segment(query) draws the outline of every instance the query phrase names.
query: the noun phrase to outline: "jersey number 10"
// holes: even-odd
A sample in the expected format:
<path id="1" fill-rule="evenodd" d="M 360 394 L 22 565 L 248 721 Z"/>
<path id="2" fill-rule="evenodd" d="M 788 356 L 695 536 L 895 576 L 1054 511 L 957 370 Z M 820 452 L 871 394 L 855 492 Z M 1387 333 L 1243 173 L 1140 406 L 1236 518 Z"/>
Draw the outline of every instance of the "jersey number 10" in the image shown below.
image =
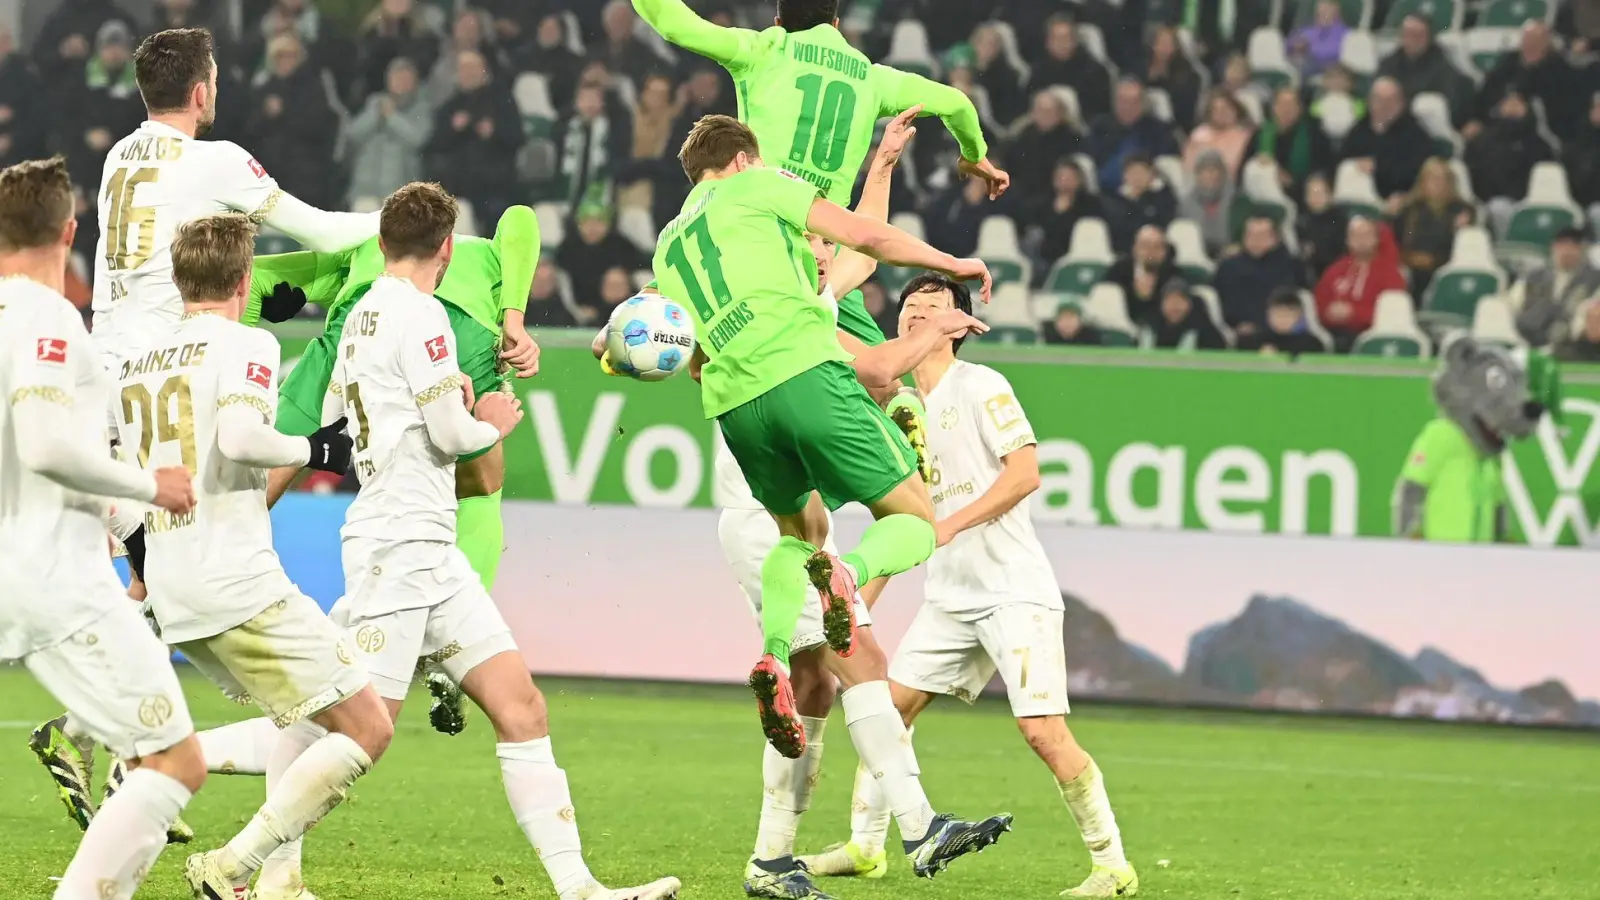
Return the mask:
<path id="1" fill-rule="evenodd" d="M 844 162 L 857 100 L 854 88 L 845 81 L 831 81 L 823 88 L 824 78 L 818 74 L 807 74 L 798 78 L 794 85 L 803 93 L 802 108 L 789 153 L 789 162 L 806 166 L 808 146 L 811 166 L 825 172 L 837 172 Z"/>

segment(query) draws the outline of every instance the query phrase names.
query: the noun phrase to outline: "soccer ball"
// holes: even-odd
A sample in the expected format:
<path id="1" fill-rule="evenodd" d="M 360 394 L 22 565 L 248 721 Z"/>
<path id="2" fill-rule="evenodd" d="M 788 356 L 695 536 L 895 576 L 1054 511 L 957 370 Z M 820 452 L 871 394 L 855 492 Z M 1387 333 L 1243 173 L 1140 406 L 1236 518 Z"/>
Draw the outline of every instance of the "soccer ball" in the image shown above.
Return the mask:
<path id="1" fill-rule="evenodd" d="M 612 367 L 623 374 L 644 381 L 660 381 L 685 368 L 696 347 L 693 324 L 687 311 L 680 304 L 659 295 L 641 294 L 630 298 L 615 309 L 608 323 L 605 346 Z"/>

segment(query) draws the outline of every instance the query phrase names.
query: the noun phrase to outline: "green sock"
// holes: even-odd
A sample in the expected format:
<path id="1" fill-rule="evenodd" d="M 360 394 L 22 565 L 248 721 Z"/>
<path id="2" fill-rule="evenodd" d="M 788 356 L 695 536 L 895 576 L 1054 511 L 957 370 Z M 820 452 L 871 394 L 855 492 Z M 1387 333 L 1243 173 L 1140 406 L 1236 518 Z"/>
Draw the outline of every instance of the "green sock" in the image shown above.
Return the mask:
<path id="1" fill-rule="evenodd" d="M 501 515 L 502 491 L 496 491 L 492 495 L 464 498 L 458 500 L 457 542 L 486 590 L 492 590 L 504 547 L 504 527 Z"/>
<path id="2" fill-rule="evenodd" d="M 795 537 L 786 536 L 781 538 L 765 558 L 762 568 L 762 601 L 761 618 L 764 642 L 763 653 L 774 655 L 786 668 L 789 661 L 790 644 L 806 601 L 807 576 L 803 564 L 818 548 Z"/>
<path id="3" fill-rule="evenodd" d="M 906 514 L 895 514 L 880 519 L 867 528 L 860 543 L 854 551 L 841 558 L 855 570 L 858 584 L 864 584 L 875 578 L 895 575 L 909 570 L 927 560 L 935 549 L 936 537 L 932 524 L 917 516 Z"/>

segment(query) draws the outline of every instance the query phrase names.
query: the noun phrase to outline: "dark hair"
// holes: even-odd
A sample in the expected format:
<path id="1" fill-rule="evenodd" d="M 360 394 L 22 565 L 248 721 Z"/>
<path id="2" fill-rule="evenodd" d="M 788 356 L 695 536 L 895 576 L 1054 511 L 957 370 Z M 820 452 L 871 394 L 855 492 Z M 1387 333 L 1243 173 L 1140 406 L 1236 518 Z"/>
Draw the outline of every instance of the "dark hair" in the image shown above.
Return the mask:
<path id="1" fill-rule="evenodd" d="M 9 252 L 47 247 L 61 241 L 66 223 L 73 218 L 74 202 L 72 187 L 64 157 L 57 156 L 50 159 L 25 161 L 0 170 L 0 251 Z"/>
<path id="2" fill-rule="evenodd" d="M 741 151 L 753 158 L 759 158 L 759 144 L 752 130 L 736 119 L 725 115 L 708 115 L 697 121 L 686 138 L 678 156 L 684 170 L 692 183 L 698 184 L 707 172 L 723 170 L 729 166 Z"/>
<path id="3" fill-rule="evenodd" d="M 1141 165 L 1147 168 L 1154 168 L 1154 163 L 1152 158 L 1149 154 L 1142 151 L 1133 151 L 1125 155 L 1123 159 L 1123 166 L 1124 172 L 1130 165 Z"/>
<path id="4" fill-rule="evenodd" d="M 1586 243 L 1586 232 L 1582 227 L 1574 226 L 1567 226 L 1557 231 L 1552 238 L 1553 241 L 1567 241 L 1579 243 Z"/>
<path id="5" fill-rule="evenodd" d="M 413 182 L 398 189 L 385 200 L 380 215 L 379 233 L 385 260 L 427 259 L 436 254 L 453 232 L 460 211 L 454 197 L 436 183 Z"/>
<path id="6" fill-rule="evenodd" d="M 1297 289 L 1291 286 L 1281 285 L 1273 289 L 1269 295 L 1267 303 L 1268 307 L 1277 306 L 1288 306 L 1299 310 L 1303 310 L 1303 302 Z"/>
<path id="7" fill-rule="evenodd" d="M 940 273 L 925 272 L 914 277 L 905 285 L 900 294 L 899 302 L 903 306 L 907 299 L 916 294 L 950 291 L 954 308 L 971 315 L 973 308 L 971 292 L 967 285 Z M 965 336 L 952 340 L 952 351 L 957 353 L 965 338 Z"/>
<path id="8" fill-rule="evenodd" d="M 191 93 L 196 85 L 208 82 L 212 71 L 214 47 L 211 33 L 201 27 L 161 31 L 145 39 L 135 51 L 133 57 L 137 84 L 148 111 L 155 113 L 179 111 L 187 108 Z"/>
<path id="9" fill-rule="evenodd" d="M 805 31 L 820 25 L 831 25 L 840 18 L 841 0 L 777 0 L 777 17 L 786 31 L 791 32 Z"/>

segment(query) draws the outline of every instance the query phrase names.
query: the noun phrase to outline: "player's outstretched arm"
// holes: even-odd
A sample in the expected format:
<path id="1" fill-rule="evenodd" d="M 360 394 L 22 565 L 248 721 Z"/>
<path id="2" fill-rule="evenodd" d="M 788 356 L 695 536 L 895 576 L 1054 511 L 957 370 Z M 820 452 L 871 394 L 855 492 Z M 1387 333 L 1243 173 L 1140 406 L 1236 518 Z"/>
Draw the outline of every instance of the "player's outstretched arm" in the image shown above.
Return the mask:
<path id="1" fill-rule="evenodd" d="M 726 67 L 737 63 L 755 43 L 759 36 L 757 32 L 734 28 L 725 28 L 705 20 L 680 0 L 632 0 L 635 11 L 668 42 L 711 59 Z"/>
<path id="2" fill-rule="evenodd" d="M 862 384 L 872 393 L 898 385 L 902 377 L 909 373 L 929 355 L 952 340 L 970 334 L 981 334 L 990 330 L 988 325 L 960 310 L 951 309 L 940 311 L 906 334 L 871 347 L 841 331 L 839 335 L 841 343 L 854 357 L 853 365 Z"/>
<path id="3" fill-rule="evenodd" d="M 936 523 L 937 546 L 945 546 L 959 533 L 995 520 L 1007 513 L 1038 489 L 1040 482 L 1036 445 L 1029 443 L 1015 449 L 1002 457 L 1003 470 L 991 487 L 970 504 L 947 518 Z"/>
<path id="4" fill-rule="evenodd" d="M 225 457 L 239 464 L 258 468 L 313 467 L 343 474 L 349 463 L 349 439 L 334 429 L 320 430 L 307 438 L 279 433 L 273 426 L 276 398 L 274 374 L 280 368 L 281 350 L 275 337 L 266 331 L 249 332 L 237 351 L 238 358 L 227 365 L 219 385 L 216 416 L 218 449 Z"/>
<path id="5" fill-rule="evenodd" d="M 882 116 L 895 116 L 915 106 L 921 106 L 926 114 L 938 116 L 958 142 L 962 156 L 961 168 L 964 175 L 981 177 L 989 184 L 991 200 L 998 199 L 1009 187 L 1010 177 L 987 160 L 988 147 L 977 111 L 970 98 L 957 89 L 914 74 L 904 72 L 882 65 L 874 65 L 871 76 L 883 101 L 879 111 Z"/>
<path id="6" fill-rule="evenodd" d="M 806 224 L 807 229 L 842 246 L 857 250 L 879 261 L 903 267 L 930 269 L 962 281 L 981 280 L 981 300 L 988 303 L 992 282 L 987 266 L 979 259 L 959 259 L 939 250 L 899 229 L 860 215 L 822 198 L 817 198 L 811 205 Z"/>
<path id="7" fill-rule="evenodd" d="M 355 248 L 378 233 L 379 212 L 355 213 L 325 211 L 309 205 L 287 193 L 281 193 L 263 219 L 266 224 L 297 240 L 310 250 L 326 253 L 337 253 Z"/>
<path id="8" fill-rule="evenodd" d="M 916 133 L 913 121 L 922 112 L 922 106 L 917 105 L 901 113 L 887 126 L 869 171 L 856 212 L 877 221 L 888 222 L 893 173 L 906 146 Z M 878 261 L 856 250 L 842 249 L 837 256 L 830 274 L 830 282 L 834 287 L 837 296 L 843 296 L 863 284 L 876 270 Z"/>
<path id="9" fill-rule="evenodd" d="M 344 284 L 351 252 L 321 253 L 310 251 L 259 256 L 254 259 L 250 290 L 240 323 L 255 327 L 260 321 L 281 322 L 293 317 L 309 302 L 328 307 Z"/>

